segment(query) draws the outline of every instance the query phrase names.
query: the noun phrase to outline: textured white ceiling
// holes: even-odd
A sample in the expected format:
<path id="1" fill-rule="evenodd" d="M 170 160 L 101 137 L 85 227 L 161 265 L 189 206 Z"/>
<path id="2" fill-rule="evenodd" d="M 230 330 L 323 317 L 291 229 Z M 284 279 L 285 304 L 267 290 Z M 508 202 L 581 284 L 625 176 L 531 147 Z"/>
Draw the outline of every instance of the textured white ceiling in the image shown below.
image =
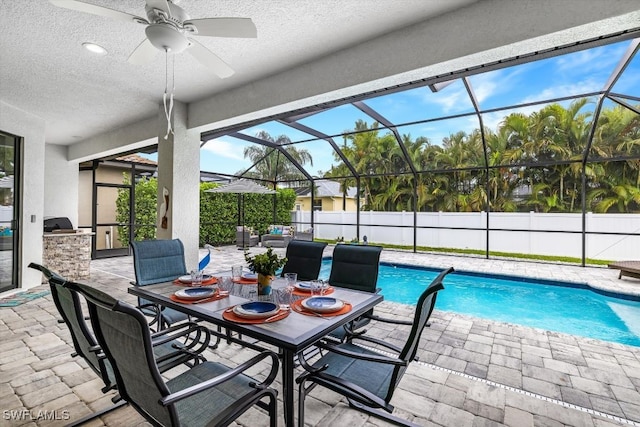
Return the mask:
<path id="1" fill-rule="evenodd" d="M 165 55 L 159 52 L 152 64 L 136 66 L 127 63 L 128 56 L 144 38 L 144 26 L 55 7 L 46 0 L 0 0 L 0 100 L 46 120 L 46 142 L 66 145 L 157 114 L 165 84 Z M 252 18 L 258 30 L 258 39 L 197 38 L 232 66 L 237 74 L 223 81 L 211 73 L 187 53 L 178 54 L 175 58 L 176 99 L 188 103 L 237 87 L 366 41 L 381 35 L 470 4 L 475 0 L 217 0 L 181 0 L 178 4 L 193 18 L 235 16 Z M 145 17 L 143 0 L 85 0 L 91 3 Z M 96 43 L 108 49 L 108 56 L 95 56 L 80 46 L 85 40 Z"/>
<path id="2" fill-rule="evenodd" d="M 236 69 L 236 74 L 222 81 L 185 52 L 175 56 L 175 99 L 189 105 L 189 125 L 201 129 L 259 117 L 280 112 L 314 104 L 500 60 L 623 31 L 638 31 L 640 14 L 639 0 L 401 0 L 183 0 L 176 2 L 194 18 L 233 16 L 252 18 L 258 30 L 258 39 L 196 38 Z M 47 143 L 69 145 L 70 158 L 84 158 L 99 152 L 98 147 L 116 151 L 120 145 L 153 138 L 165 83 L 165 56 L 160 51 L 152 63 L 142 66 L 129 65 L 127 57 L 144 38 L 144 26 L 56 7 L 47 0 L 0 0 L 0 101 L 45 120 Z M 143 16 L 145 0 L 83 0 L 91 3 Z M 87 41 L 98 43 L 110 52 L 105 56 L 92 55 L 80 45 Z"/>

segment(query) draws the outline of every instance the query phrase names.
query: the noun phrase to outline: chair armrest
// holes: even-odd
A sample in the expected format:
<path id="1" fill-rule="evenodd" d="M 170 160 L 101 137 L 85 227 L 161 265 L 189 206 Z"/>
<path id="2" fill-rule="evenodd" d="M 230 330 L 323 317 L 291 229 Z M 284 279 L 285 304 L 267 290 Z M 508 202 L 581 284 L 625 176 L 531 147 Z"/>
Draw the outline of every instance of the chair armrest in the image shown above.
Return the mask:
<path id="1" fill-rule="evenodd" d="M 265 389 L 271 384 L 276 377 L 279 366 L 278 356 L 271 351 L 265 351 L 221 375 L 198 384 L 168 395 L 160 399 L 159 402 L 162 406 L 167 406 L 174 403 L 227 381 L 232 378 L 237 376 L 266 358 L 271 356 L 272 362 L 272 366 L 269 374 L 265 380 L 259 384 L 251 383 L 249 385 L 257 389 Z"/>
<path id="2" fill-rule="evenodd" d="M 175 325 L 171 327 L 152 334 L 152 342 L 154 347 L 160 345 L 182 338 L 186 339 L 181 347 L 173 346 L 178 352 L 191 354 L 194 357 L 208 348 L 210 342 L 211 334 L 209 330 L 205 327 L 192 322 L 188 322 L 183 324 Z M 168 359 L 172 358 L 174 354 L 168 354 L 157 359 L 157 363 Z"/>
<path id="3" fill-rule="evenodd" d="M 402 320 L 386 318 L 372 314 L 366 314 L 366 313 L 361 317 L 366 317 L 372 320 L 373 320 L 386 323 L 404 325 L 409 325 L 409 326 L 413 325 L 413 322 L 411 321 Z"/>
<path id="4" fill-rule="evenodd" d="M 194 322 L 184 322 L 186 323 L 177 324 L 168 328 L 163 329 L 157 332 L 152 333 L 151 336 L 154 346 L 166 343 L 173 340 L 178 337 L 186 335 L 198 329 L 203 329 L 209 332 L 206 328 L 197 324 Z"/>
<path id="5" fill-rule="evenodd" d="M 320 348 L 337 354 L 355 359 L 374 362 L 402 366 L 406 366 L 407 364 L 404 360 L 392 358 L 387 356 L 374 354 L 367 354 L 357 353 L 344 349 L 339 346 L 327 343 L 328 342 L 320 342 L 315 345 Z"/>
<path id="6" fill-rule="evenodd" d="M 402 349 L 393 344 L 389 343 L 377 338 L 364 335 L 355 335 L 351 337 L 352 341 L 356 339 L 376 344 L 382 346 L 399 354 L 401 353 Z"/>

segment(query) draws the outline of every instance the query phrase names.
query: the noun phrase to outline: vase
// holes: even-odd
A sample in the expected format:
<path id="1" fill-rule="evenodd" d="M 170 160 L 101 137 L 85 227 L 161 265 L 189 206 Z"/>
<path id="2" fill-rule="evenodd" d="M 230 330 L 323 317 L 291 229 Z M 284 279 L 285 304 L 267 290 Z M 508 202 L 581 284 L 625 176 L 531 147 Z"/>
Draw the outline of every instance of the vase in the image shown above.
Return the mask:
<path id="1" fill-rule="evenodd" d="M 273 278 L 273 276 L 269 275 L 265 275 L 258 273 L 258 295 L 270 295 L 271 293 L 271 285 Z"/>

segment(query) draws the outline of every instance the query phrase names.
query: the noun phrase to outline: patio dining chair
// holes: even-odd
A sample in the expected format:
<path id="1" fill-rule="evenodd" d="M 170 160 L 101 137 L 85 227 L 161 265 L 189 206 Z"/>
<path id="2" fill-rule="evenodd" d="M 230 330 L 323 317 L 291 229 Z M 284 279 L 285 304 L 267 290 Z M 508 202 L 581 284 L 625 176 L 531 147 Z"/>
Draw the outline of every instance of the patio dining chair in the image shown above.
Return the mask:
<path id="1" fill-rule="evenodd" d="M 187 274 L 184 256 L 184 246 L 178 238 L 171 240 L 154 240 L 132 241 L 130 245 L 133 253 L 134 269 L 136 281 L 131 283 L 136 286 L 143 286 L 170 281 Z M 187 315 L 176 310 L 158 305 L 142 298 L 138 298 L 138 306 L 145 315 L 152 317 L 151 325 L 157 324 L 157 328 L 160 329 L 188 319 Z"/>
<path id="2" fill-rule="evenodd" d="M 81 356 L 93 371 L 101 378 L 104 384 L 101 392 L 105 393 L 116 388 L 116 382 L 112 366 L 99 346 L 91 329 L 87 323 L 83 311 L 79 295 L 73 290 L 66 287 L 67 280 L 51 270 L 41 265 L 30 262 L 29 267 L 38 270 L 48 279 L 54 304 L 67 327 L 70 333 L 74 349 L 73 357 Z M 178 326 L 164 330 L 153 335 L 153 351 L 155 360 L 160 370 L 164 372 L 179 365 L 185 364 L 192 366 L 206 360 L 200 354 L 209 346 L 210 334 L 206 328 L 193 324 L 184 323 Z M 75 421 L 68 426 L 80 425 L 122 406 L 127 403 L 117 395 L 112 398 L 113 405 Z M 177 339 L 184 341 L 186 337 L 185 344 Z"/>
<path id="3" fill-rule="evenodd" d="M 332 265 L 329 280 L 330 285 L 368 292 L 375 293 L 380 290 L 377 286 L 380 255 L 383 248 L 379 246 L 371 245 L 360 245 L 338 244 L 334 249 L 332 259 Z M 345 336 L 345 331 L 350 330 L 356 330 L 368 324 L 371 320 L 368 316 L 372 315 L 373 310 L 369 310 L 362 316 L 330 334 L 335 339 L 342 340 Z"/>
<path id="4" fill-rule="evenodd" d="M 276 400 L 277 392 L 269 386 L 276 377 L 279 365 L 278 356 L 270 351 L 265 351 L 234 368 L 230 368 L 221 363 L 208 361 L 200 363 L 167 381 L 161 375 L 153 356 L 152 336 L 144 314 L 137 308 L 125 302 L 117 300 L 103 292 L 83 284 L 70 282 L 65 285 L 83 294 L 86 298 L 92 323 L 97 339 L 113 368 L 119 392 L 123 399 L 130 403 L 142 416 L 154 425 L 169 426 L 226 426 L 255 405 L 268 411 L 271 427 L 277 426 Z M 266 369 L 265 379 L 260 382 L 246 375 L 245 371 L 264 361 L 270 364 L 270 369 Z"/>
<path id="5" fill-rule="evenodd" d="M 322 242 L 304 241 L 295 239 L 290 241 L 287 247 L 286 254 L 287 261 L 282 270 L 281 277 L 286 273 L 297 273 L 298 280 L 308 281 L 317 279 L 321 268 L 323 252 L 328 243 Z"/>
<path id="6" fill-rule="evenodd" d="M 306 370 L 296 380 L 299 385 L 299 426 L 304 427 L 304 402 L 306 397 L 313 388 L 320 385 L 346 397 L 351 407 L 398 425 L 414 425 L 407 421 L 393 415 L 394 406 L 389 403 L 409 364 L 415 359 L 422 332 L 435 306 L 437 293 L 444 288 L 442 282 L 445 276 L 454 270 L 449 268 L 438 275 L 418 299 L 412 325 L 406 341 L 402 348 L 368 335 L 359 335 L 351 337 L 346 343 L 334 344 L 325 340 L 318 344 L 325 354 L 311 365 L 303 355 L 299 356 L 300 364 Z M 353 344 L 358 340 L 364 341 L 369 348 Z M 383 352 L 370 349 L 372 345 L 382 347 Z M 387 356 L 392 351 L 395 356 Z M 383 318 L 377 320 L 384 322 Z"/>

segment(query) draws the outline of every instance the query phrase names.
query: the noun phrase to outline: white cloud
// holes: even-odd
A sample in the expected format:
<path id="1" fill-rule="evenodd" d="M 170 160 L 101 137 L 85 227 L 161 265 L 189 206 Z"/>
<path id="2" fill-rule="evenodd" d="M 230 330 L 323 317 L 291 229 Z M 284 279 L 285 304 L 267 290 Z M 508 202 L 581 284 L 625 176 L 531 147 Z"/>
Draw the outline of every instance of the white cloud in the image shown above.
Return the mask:
<path id="1" fill-rule="evenodd" d="M 458 111 L 467 110 L 470 103 L 468 95 L 464 87 L 458 88 L 447 91 L 445 87 L 441 93 L 429 93 L 424 95 L 423 99 L 425 103 L 433 103 L 441 106 L 444 113 L 454 113 Z"/>
<path id="2" fill-rule="evenodd" d="M 488 128 L 495 132 L 497 130 L 498 126 L 503 120 L 505 116 L 505 112 L 494 112 L 488 113 L 482 115 L 483 121 L 483 125 Z"/>
<path id="3" fill-rule="evenodd" d="M 481 74 L 472 78 L 472 86 L 479 103 L 482 105 L 482 102 L 492 97 L 493 98 L 505 94 L 510 94 L 515 91 L 524 84 L 522 77 L 529 78 L 538 66 L 535 62 L 524 64 L 505 69 L 497 70 Z"/>
<path id="4" fill-rule="evenodd" d="M 222 139 L 215 139 L 207 142 L 202 148 L 207 151 L 219 156 L 231 159 L 238 160 L 244 160 L 244 146 L 239 144 L 234 144 L 230 142 L 226 141 Z"/>
<path id="5" fill-rule="evenodd" d="M 259 133 L 263 131 L 269 133 L 269 131 L 259 125 L 254 127 L 242 130 L 241 133 L 251 136 L 255 136 Z"/>
<path id="6" fill-rule="evenodd" d="M 521 103 L 526 103 L 546 100 L 579 94 L 600 91 L 602 87 L 600 82 L 590 78 L 585 79 L 585 80 L 574 83 L 561 84 L 548 87 L 536 94 L 530 95 L 522 100 Z"/>
<path id="7" fill-rule="evenodd" d="M 617 64 L 629 43 L 623 43 L 623 44 L 611 46 L 605 46 L 598 48 L 589 49 L 558 57 L 555 63 L 558 71 L 569 73 L 577 73 L 581 74 L 588 73 L 592 73 L 600 71 L 613 71 L 613 67 Z"/>

